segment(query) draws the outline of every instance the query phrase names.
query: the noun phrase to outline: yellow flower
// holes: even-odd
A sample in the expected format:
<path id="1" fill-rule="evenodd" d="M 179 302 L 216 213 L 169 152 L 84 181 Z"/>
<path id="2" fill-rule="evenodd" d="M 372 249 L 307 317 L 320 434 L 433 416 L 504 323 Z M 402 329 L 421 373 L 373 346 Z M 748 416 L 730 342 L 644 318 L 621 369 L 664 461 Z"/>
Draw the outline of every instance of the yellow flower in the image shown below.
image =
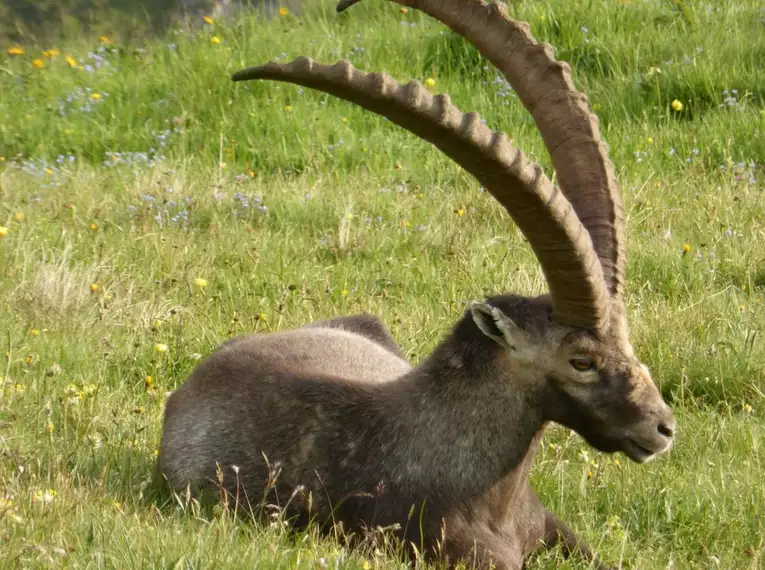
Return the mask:
<path id="1" fill-rule="evenodd" d="M 24 48 L 20 46 L 13 46 L 7 49 L 7 53 L 11 56 L 16 56 L 23 55 L 25 52 Z"/>
<path id="2" fill-rule="evenodd" d="M 45 428 L 47 433 L 50 434 L 51 434 L 55 431 L 55 427 L 53 423 L 49 421 L 46 424 Z"/>
<path id="3" fill-rule="evenodd" d="M 687 242 L 686 241 L 683 245 L 683 255 L 684 255 L 690 252 L 692 248 L 691 244 Z"/>
<path id="4" fill-rule="evenodd" d="M 206 23 L 210 25 L 214 24 L 214 19 L 208 15 L 204 15 L 206 16 L 203 16 L 203 21 Z"/>
<path id="5" fill-rule="evenodd" d="M 341 117 L 341 122 L 346 123 L 348 123 L 348 121 L 347 117 Z"/>
<path id="6" fill-rule="evenodd" d="M 34 493 L 32 499 L 34 503 L 48 504 L 52 502 L 57 494 L 56 490 L 48 489 L 44 491 L 39 490 Z"/>
<path id="7" fill-rule="evenodd" d="M 279 10 L 279 15 L 282 17 L 288 16 L 289 12 L 288 8 L 284 7 L 281 7 Z"/>
<path id="8" fill-rule="evenodd" d="M 424 82 L 427 88 L 431 89 L 435 87 L 436 83 L 435 79 L 431 77 L 428 77 Z"/>
<path id="9" fill-rule="evenodd" d="M 98 229 L 98 225 L 96 223 L 92 223 L 90 226 L 90 229 L 93 231 L 97 231 Z"/>
<path id="10" fill-rule="evenodd" d="M 255 320 L 261 321 L 265 321 L 266 320 L 266 316 L 264 313 L 260 313 L 256 315 L 255 316 Z"/>
<path id="11" fill-rule="evenodd" d="M 98 283 L 91 283 L 90 288 L 91 293 L 97 293 L 100 289 L 100 287 Z"/>
<path id="12" fill-rule="evenodd" d="M 102 35 L 100 36 L 99 37 L 99 41 L 104 44 L 108 44 L 111 43 L 111 39 L 107 36 L 106 35 Z"/>
<path id="13" fill-rule="evenodd" d="M 152 377 L 153 376 L 148 375 L 144 377 L 145 389 L 149 389 L 154 387 L 154 381 Z"/>
<path id="14" fill-rule="evenodd" d="M 16 220 L 16 221 L 20 222 L 24 221 L 25 217 L 25 216 L 24 212 L 19 211 L 21 212 L 16 212 L 14 216 Z"/>
<path id="15" fill-rule="evenodd" d="M 0 226 L 0 238 L 3 238 L 7 236 L 9 231 L 9 229 L 8 228 L 4 226 Z"/>
<path id="16" fill-rule="evenodd" d="M 78 63 L 77 62 L 71 55 L 67 55 L 65 58 L 66 63 L 71 67 L 73 68 L 77 68 L 78 67 Z"/>
<path id="17" fill-rule="evenodd" d="M 400 9 L 400 13 L 404 15 L 408 14 L 409 11 L 407 7 L 401 7 Z"/>
<path id="18" fill-rule="evenodd" d="M 36 58 L 32 60 L 32 64 L 35 68 L 39 69 L 43 68 L 45 64 L 44 60 L 39 58 Z"/>
<path id="19" fill-rule="evenodd" d="M 208 283 L 206 279 L 200 277 L 193 279 L 193 284 L 196 288 L 201 289 L 207 287 Z"/>
<path id="20" fill-rule="evenodd" d="M 35 337 L 36 337 L 40 335 L 40 330 L 36 328 L 32 328 L 30 331 L 30 334 Z"/>
<path id="21" fill-rule="evenodd" d="M 345 297 L 349 294 L 348 293 L 347 289 L 343 289 L 341 292 L 341 296 Z"/>
<path id="22" fill-rule="evenodd" d="M 677 99 L 676 99 L 672 101 L 671 106 L 672 109 L 677 112 L 681 112 L 684 108 L 684 106 L 682 102 Z"/>
<path id="23" fill-rule="evenodd" d="M 285 112 L 291 112 L 292 110 L 292 106 L 290 105 L 285 105 L 283 109 L 284 109 Z"/>
<path id="24" fill-rule="evenodd" d="M 654 141 L 655 140 L 651 137 L 647 137 L 646 140 L 646 141 L 648 144 L 652 144 Z"/>
<path id="25" fill-rule="evenodd" d="M 119 502 L 115 500 L 112 504 L 113 504 L 114 509 L 119 512 L 122 512 L 120 502 Z"/>
<path id="26" fill-rule="evenodd" d="M 461 207 L 455 210 L 454 209 L 455 214 L 459 217 L 463 217 L 465 215 L 465 211 L 464 207 Z"/>
<path id="27" fill-rule="evenodd" d="M 753 411 L 753 409 L 751 405 L 747 403 L 745 403 L 743 407 L 744 411 L 747 413 L 751 414 Z"/>
<path id="28" fill-rule="evenodd" d="M 168 352 L 169 348 L 167 344 L 159 343 L 155 343 L 154 348 L 155 352 L 162 354 Z"/>
<path id="29" fill-rule="evenodd" d="M 59 50 L 54 48 L 55 49 L 51 49 L 43 51 L 43 56 L 48 58 L 52 58 L 56 57 L 61 54 Z"/>
<path id="30" fill-rule="evenodd" d="M 212 36 L 210 40 L 210 41 L 213 45 L 217 45 L 221 43 L 221 39 L 217 36 Z"/>
<path id="31" fill-rule="evenodd" d="M 368 560 L 364 559 L 362 563 L 362 569 L 365 570 L 370 570 L 372 569 L 372 565 Z"/>
<path id="32" fill-rule="evenodd" d="M 90 97 L 93 101 L 98 101 L 102 99 L 102 95 L 100 93 L 96 92 L 95 92 L 91 94 Z"/>

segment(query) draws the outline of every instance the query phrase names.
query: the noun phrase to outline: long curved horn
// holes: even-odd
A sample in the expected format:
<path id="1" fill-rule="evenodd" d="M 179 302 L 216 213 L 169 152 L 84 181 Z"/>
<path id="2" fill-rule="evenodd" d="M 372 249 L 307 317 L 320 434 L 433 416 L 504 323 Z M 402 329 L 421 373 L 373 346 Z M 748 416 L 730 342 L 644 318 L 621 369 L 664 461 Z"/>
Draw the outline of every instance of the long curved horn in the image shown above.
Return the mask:
<path id="1" fill-rule="evenodd" d="M 568 201 L 543 173 L 540 166 L 526 159 L 522 152 L 512 146 L 504 133 L 495 133 L 485 126 L 475 113 L 464 114 L 451 103 L 447 95 L 432 96 L 418 81 L 401 86 L 387 74 L 361 72 L 344 60 L 331 66 L 321 65 L 306 57 L 301 57 L 290 63 L 284 64 L 273 62 L 240 71 L 231 76 L 234 81 L 269 79 L 289 82 L 320 90 L 357 104 L 388 119 L 433 144 L 478 179 L 508 211 L 527 238 L 540 262 L 549 286 L 556 318 L 569 324 L 600 329 L 607 326 L 610 305 L 601 266 L 594 251 L 591 239 Z"/>
<path id="2" fill-rule="evenodd" d="M 537 42 L 531 34 L 529 24 L 509 19 L 506 6 L 499 2 L 488 4 L 482 0 L 392 0 L 397 3 L 421 10 L 441 22 L 473 44 L 504 75 L 534 119 L 549 152 L 562 190 L 590 235 L 601 264 L 610 295 L 615 299 L 621 299 L 623 292 L 626 258 L 622 204 L 614 172 L 606 146 L 600 136 L 597 117 L 590 111 L 587 97 L 574 88 L 569 65 L 554 59 L 553 49 L 549 44 Z M 336 11 L 341 12 L 361 0 L 340 0 Z"/>

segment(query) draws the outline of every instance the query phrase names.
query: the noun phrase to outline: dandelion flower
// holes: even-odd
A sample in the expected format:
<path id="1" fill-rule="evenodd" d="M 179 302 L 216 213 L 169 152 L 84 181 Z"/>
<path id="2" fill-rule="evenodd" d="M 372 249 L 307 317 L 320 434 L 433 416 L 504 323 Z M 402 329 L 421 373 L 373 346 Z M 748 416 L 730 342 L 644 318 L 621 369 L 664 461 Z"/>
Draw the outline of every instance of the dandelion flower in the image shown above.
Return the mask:
<path id="1" fill-rule="evenodd" d="M 19 56 L 24 54 L 25 52 L 24 48 L 20 46 L 12 46 L 7 49 L 7 51 L 8 55 L 13 56 Z"/>
<path id="2" fill-rule="evenodd" d="M 750 404 L 746 403 L 745 403 L 743 407 L 743 409 L 746 413 L 750 414 L 753 413 L 753 408 Z"/>
<path id="3" fill-rule="evenodd" d="M 292 106 L 290 105 L 285 105 L 283 109 L 286 112 L 291 112 L 292 110 Z"/>
<path id="4" fill-rule="evenodd" d="M 153 376 L 147 375 L 144 379 L 145 389 L 150 389 L 154 387 L 154 381 L 152 377 Z"/>
<path id="5" fill-rule="evenodd" d="M 0 238 L 3 238 L 7 236 L 9 231 L 9 229 L 8 228 L 4 226 L 0 226 Z"/>
<path id="6" fill-rule="evenodd" d="M 691 251 L 692 247 L 690 243 L 686 242 L 683 245 L 683 255 L 685 255 L 689 253 Z"/>
<path id="7" fill-rule="evenodd" d="M 98 225 L 96 223 L 92 223 L 90 226 L 90 229 L 93 231 L 97 231 L 98 229 Z"/>
<path id="8" fill-rule="evenodd" d="M 32 60 L 32 66 L 38 69 L 42 69 L 45 65 L 45 63 L 43 59 L 39 58 L 36 58 Z"/>
<path id="9" fill-rule="evenodd" d="M 348 123 L 348 118 L 346 117 L 341 117 L 341 122 L 346 123 Z"/>
<path id="10" fill-rule="evenodd" d="M 104 44 L 109 44 L 111 43 L 111 39 L 106 35 L 103 35 L 99 36 L 99 41 Z"/>
<path id="11" fill-rule="evenodd" d="M 214 20 L 211 16 L 207 15 L 206 15 L 204 16 L 203 17 L 203 21 L 207 24 L 211 25 L 214 24 Z"/>
<path id="12" fill-rule="evenodd" d="M 169 350 L 169 346 L 167 344 L 161 343 L 155 343 L 154 348 L 155 352 L 162 354 L 167 352 Z"/>
<path id="13" fill-rule="evenodd" d="M 24 221 L 25 217 L 25 216 L 24 212 L 16 212 L 14 216 L 16 220 L 16 221 L 20 222 Z"/>
<path id="14" fill-rule="evenodd" d="M 97 293 L 100 289 L 100 285 L 97 283 L 91 283 L 90 288 L 91 293 Z"/>
<path id="15" fill-rule="evenodd" d="M 193 279 L 193 284 L 196 288 L 201 289 L 207 287 L 208 283 L 206 279 L 200 277 Z"/>
<path id="16" fill-rule="evenodd" d="M 652 144 L 654 141 L 655 140 L 651 137 L 647 137 L 646 140 L 646 141 L 648 144 Z"/>
<path id="17" fill-rule="evenodd" d="M 460 208 L 454 210 L 455 214 L 459 217 L 463 217 L 465 214 L 466 213 L 464 207 L 460 207 Z"/>
<path id="18" fill-rule="evenodd" d="M 221 38 L 217 36 L 212 36 L 210 40 L 210 41 L 213 45 L 217 45 L 221 43 Z"/>
<path id="19" fill-rule="evenodd" d="M 409 11 L 407 7 L 401 7 L 400 9 L 400 13 L 404 15 L 408 14 Z"/>
<path id="20" fill-rule="evenodd" d="M 285 7 L 280 7 L 279 11 L 279 15 L 282 17 L 287 17 L 285 16 L 289 15 L 289 9 Z"/>
<path id="21" fill-rule="evenodd" d="M 684 106 L 682 102 L 677 99 L 674 99 L 671 104 L 671 108 L 675 111 L 677 112 L 681 112 L 684 108 Z"/>
<path id="22" fill-rule="evenodd" d="M 430 89 L 434 88 L 436 84 L 435 78 L 429 77 L 424 82 L 426 86 Z"/>
<path id="23" fill-rule="evenodd" d="M 55 49 L 51 49 L 43 51 L 43 56 L 49 58 L 54 58 L 58 56 L 61 52 L 57 49 L 53 48 Z"/>
<path id="24" fill-rule="evenodd" d="M 53 434 L 54 430 L 55 432 L 55 427 L 53 423 L 49 421 L 46 423 L 45 429 L 48 434 Z"/>
<path id="25" fill-rule="evenodd" d="M 98 101 L 102 99 L 102 95 L 100 93 L 96 92 L 95 92 L 90 95 L 91 100 L 96 101 Z"/>
<path id="26" fill-rule="evenodd" d="M 78 63 L 77 62 L 71 55 L 67 55 L 65 58 L 66 63 L 71 67 L 73 68 L 77 68 L 78 67 Z"/>
<path id="27" fill-rule="evenodd" d="M 30 331 L 30 334 L 35 337 L 36 337 L 40 335 L 40 330 L 36 328 L 32 328 Z"/>
<path id="28" fill-rule="evenodd" d="M 347 289 L 343 289 L 341 292 L 341 296 L 346 297 L 348 295 L 348 291 Z"/>

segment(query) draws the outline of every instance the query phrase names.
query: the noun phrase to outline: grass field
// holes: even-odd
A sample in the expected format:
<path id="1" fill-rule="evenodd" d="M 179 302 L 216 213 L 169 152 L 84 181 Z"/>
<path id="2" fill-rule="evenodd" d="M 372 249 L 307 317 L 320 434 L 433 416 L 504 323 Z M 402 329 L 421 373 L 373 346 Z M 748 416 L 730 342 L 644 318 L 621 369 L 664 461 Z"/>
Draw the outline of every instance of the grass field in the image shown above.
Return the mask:
<path id="1" fill-rule="evenodd" d="M 302 15 L 209 24 L 128 46 L 110 29 L 92 35 L 68 34 L 55 45 L 4 45 L 0 60 L 0 337 L 5 358 L 0 361 L 0 568 L 398 568 L 401 564 L 378 553 L 354 553 L 309 534 L 291 541 L 277 522 L 268 528 L 244 524 L 225 512 L 205 518 L 182 504 L 156 505 L 149 492 L 160 433 L 164 394 L 182 383 L 197 362 L 228 337 L 246 332 L 284 329 L 330 315 L 370 312 L 384 319 L 413 362 L 427 354 L 472 299 L 503 291 L 538 294 L 546 287 L 535 258 L 506 213 L 472 179 L 424 142 L 349 104 L 283 83 L 231 84 L 229 73 L 248 65 L 307 54 L 325 63 L 346 57 L 364 70 L 386 70 L 399 80 L 432 78 L 464 110 L 478 110 L 493 128 L 503 129 L 550 172 L 550 163 L 532 121 L 503 81 L 464 42 L 427 17 L 385 1 L 369 0 L 339 17 L 330 5 L 310 4 Z M 765 321 L 765 11 L 758 0 L 515 1 L 510 10 L 572 65 L 576 85 L 588 94 L 617 168 L 628 217 L 628 299 L 634 344 L 679 416 L 679 437 L 671 453 L 645 466 L 597 453 L 564 429 L 549 429 L 532 479 L 546 506 L 561 515 L 611 562 L 630 568 L 764 568 L 765 564 Z M 529 568 L 584 567 L 553 552 L 534 557 Z"/>

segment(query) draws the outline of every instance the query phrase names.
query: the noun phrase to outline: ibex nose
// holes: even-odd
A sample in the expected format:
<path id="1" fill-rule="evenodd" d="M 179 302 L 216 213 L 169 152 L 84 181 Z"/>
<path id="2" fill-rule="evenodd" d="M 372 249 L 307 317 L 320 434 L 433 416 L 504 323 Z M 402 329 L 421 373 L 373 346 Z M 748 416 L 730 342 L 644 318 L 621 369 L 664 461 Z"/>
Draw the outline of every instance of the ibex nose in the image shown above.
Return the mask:
<path id="1" fill-rule="evenodd" d="M 677 422 L 672 412 L 667 405 L 660 413 L 657 429 L 659 434 L 668 439 L 673 439 L 675 435 L 677 427 Z"/>

